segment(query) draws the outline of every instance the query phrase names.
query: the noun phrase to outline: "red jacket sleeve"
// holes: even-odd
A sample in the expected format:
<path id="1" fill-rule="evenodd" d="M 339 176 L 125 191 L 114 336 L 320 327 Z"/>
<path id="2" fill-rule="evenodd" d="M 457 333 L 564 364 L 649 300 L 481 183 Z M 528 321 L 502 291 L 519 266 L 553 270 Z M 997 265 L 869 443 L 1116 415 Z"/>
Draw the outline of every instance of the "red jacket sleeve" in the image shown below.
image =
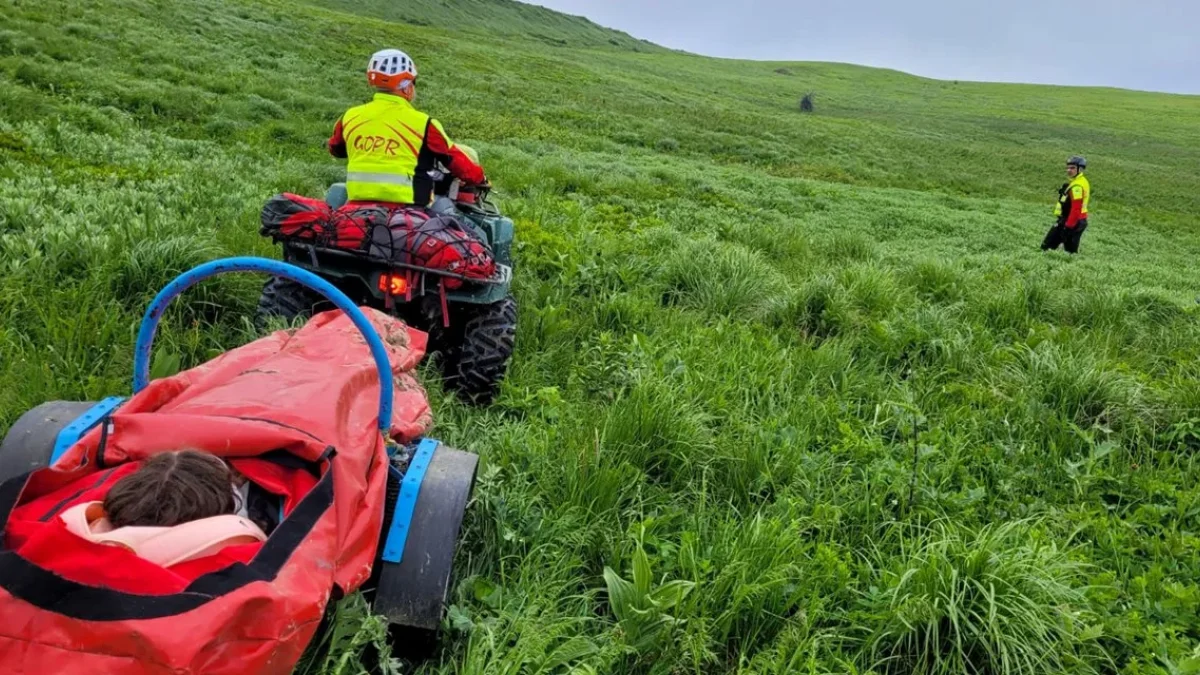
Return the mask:
<path id="1" fill-rule="evenodd" d="M 469 184 L 479 184 L 484 182 L 485 176 L 482 167 L 474 162 L 458 148 L 451 146 L 451 143 L 432 121 L 426 127 L 426 137 L 425 142 L 430 151 L 447 159 L 446 164 L 454 176 Z"/>
<path id="2" fill-rule="evenodd" d="M 1073 199 L 1068 217 L 1065 224 L 1065 227 L 1070 228 L 1074 228 L 1082 218 L 1082 200 L 1077 199 Z"/>
<path id="3" fill-rule="evenodd" d="M 343 134 L 343 129 L 342 120 L 339 118 L 335 125 L 332 135 L 327 144 L 330 154 L 336 158 L 348 158 L 346 143 Z"/>

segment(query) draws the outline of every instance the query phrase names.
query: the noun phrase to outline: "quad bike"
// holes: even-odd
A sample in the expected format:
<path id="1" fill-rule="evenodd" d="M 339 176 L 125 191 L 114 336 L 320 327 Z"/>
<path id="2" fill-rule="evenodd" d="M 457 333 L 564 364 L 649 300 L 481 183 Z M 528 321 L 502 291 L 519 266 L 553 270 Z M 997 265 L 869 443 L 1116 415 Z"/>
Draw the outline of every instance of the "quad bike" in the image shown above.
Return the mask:
<path id="1" fill-rule="evenodd" d="M 458 180 L 442 180 L 435 191 L 436 199 L 428 211 L 441 215 L 453 215 L 489 248 L 496 263 L 496 273 L 488 280 L 471 279 L 445 271 L 381 259 L 359 251 L 320 246 L 271 234 L 282 247 L 284 261 L 323 277 L 358 304 L 385 311 L 430 334 L 430 352 L 439 364 L 446 386 L 474 403 L 488 404 L 498 392 L 514 348 L 518 307 L 511 293 L 513 224 L 489 199 L 490 186 L 463 186 Z M 257 306 L 256 323 L 264 327 L 270 317 L 304 318 L 329 307 L 322 298 L 303 286 L 277 276 L 266 283 Z M 326 204 L 336 209 L 348 201 L 344 183 L 331 185 L 325 196 Z M 439 292 L 439 277 L 456 278 L 463 283 L 457 290 Z"/>

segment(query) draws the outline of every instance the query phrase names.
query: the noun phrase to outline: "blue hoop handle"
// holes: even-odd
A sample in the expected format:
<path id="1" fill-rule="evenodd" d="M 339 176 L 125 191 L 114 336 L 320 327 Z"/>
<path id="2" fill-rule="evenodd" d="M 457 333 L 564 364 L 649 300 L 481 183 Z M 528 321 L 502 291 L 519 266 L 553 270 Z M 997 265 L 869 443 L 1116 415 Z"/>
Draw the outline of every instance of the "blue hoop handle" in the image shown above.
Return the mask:
<path id="1" fill-rule="evenodd" d="M 207 262 L 180 275 L 158 293 L 147 309 L 139 328 L 135 348 L 133 392 L 138 393 L 148 385 L 151 350 L 158 325 L 167 305 L 186 290 L 204 279 L 230 272 L 261 272 L 288 279 L 318 292 L 349 316 L 366 341 L 375 363 L 380 383 L 378 426 L 386 439 L 390 430 L 394 389 L 392 382 L 390 362 L 382 340 L 361 310 L 340 290 L 317 275 L 292 265 L 271 259 L 252 257 L 232 257 Z"/>

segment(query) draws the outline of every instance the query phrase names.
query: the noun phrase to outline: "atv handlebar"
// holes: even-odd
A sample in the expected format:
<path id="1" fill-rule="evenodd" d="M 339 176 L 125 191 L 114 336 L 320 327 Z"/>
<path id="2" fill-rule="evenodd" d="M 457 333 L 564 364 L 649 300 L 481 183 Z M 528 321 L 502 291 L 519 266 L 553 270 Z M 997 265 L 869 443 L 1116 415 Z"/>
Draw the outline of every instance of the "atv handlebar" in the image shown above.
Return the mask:
<path id="1" fill-rule="evenodd" d="M 390 360 L 382 340 L 362 311 L 341 291 L 324 279 L 301 268 L 275 260 L 255 257 L 233 257 L 210 261 L 180 275 L 158 293 L 147 309 L 139 328 L 135 347 L 133 393 L 139 393 L 148 385 L 151 349 L 159 322 L 169 303 L 192 286 L 208 278 L 230 272 L 262 272 L 288 279 L 320 293 L 348 316 L 365 339 L 375 363 L 380 384 L 378 427 L 386 441 L 390 432 L 394 391 Z"/>

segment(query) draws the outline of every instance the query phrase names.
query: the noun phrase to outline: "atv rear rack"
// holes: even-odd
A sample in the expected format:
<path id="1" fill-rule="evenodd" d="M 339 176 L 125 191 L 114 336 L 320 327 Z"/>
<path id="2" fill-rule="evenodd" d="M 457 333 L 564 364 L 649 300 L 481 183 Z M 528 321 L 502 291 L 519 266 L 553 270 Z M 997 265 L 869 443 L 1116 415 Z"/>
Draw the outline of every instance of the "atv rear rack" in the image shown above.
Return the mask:
<path id="1" fill-rule="evenodd" d="M 496 263 L 496 272 L 488 279 L 480 279 L 438 269 L 392 261 L 386 261 L 363 252 L 319 246 L 309 243 L 286 238 L 279 238 L 285 247 L 308 252 L 307 257 L 313 268 L 317 269 L 321 267 L 317 254 L 354 261 L 366 261 L 390 271 L 409 270 L 437 276 L 457 279 L 465 282 L 493 286 L 509 284 L 512 278 L 512 270 L 510 266 Z"/>

